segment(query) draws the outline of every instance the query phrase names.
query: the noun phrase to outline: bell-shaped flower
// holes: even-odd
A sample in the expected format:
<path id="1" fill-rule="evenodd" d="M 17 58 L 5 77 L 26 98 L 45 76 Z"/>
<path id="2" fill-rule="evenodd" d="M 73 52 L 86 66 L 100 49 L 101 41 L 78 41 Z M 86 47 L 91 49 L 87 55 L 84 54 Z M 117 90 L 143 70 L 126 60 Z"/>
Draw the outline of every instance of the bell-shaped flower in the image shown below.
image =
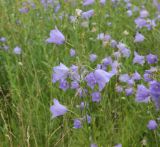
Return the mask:
<path id="1" fill-rule="evenodd" d="M 68 111 L 66 107 L 59 103 L 60 102 L 56 99 L 53 100 L 54 104 L 54 105 L 51 106 L 50 109 L 51 112 L 53 116 L 52 115 L 53 118 L 59 116 L 63 115 Z"/>

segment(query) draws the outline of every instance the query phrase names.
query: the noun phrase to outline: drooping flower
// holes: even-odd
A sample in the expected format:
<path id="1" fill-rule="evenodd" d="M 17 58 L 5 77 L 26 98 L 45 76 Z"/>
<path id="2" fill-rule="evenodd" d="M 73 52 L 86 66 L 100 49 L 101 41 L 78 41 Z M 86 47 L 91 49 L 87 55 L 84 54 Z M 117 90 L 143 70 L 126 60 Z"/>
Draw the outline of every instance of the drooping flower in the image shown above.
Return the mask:
<path id="1" fill-rule="evenodd" d="M 69 87 L 69 83 L 65 80 L 60 80 L 60 83 L 59 88 L 63 90 L 64 91 L 66 91 Z"/>
<path id="2" fill-rule="evenodd" d="M 141 18 L 145 18 L 149 16 L 149 15 L 148 11 L 144 9 L 145 10 L 141 10 L 140 12 L 140 16 Z"/>
<path id="3" fill-rule="evenodd" d="M 136 99 L 134 99 L 138 102 L 142 102 L 147 103 L 150 99 L 150 93 L 149 89 L 148 89 L 143 85 L 138 85 L 137 91 L 136 94 Z"/>
<path id="4" fill-rule="evenodd" d="M 68 77 L 69 73 L 69 68 L 64 65 L 65 64 L 60 63 L 60 65 L 53 68 L 53 72 L 55 73 L 53 73 L 52 82 L 54 83 L 60 80 L 64 80 Z"/>
<path id="5" fill-rule="evenodd" d="M 122 144 L 118 144 L 113 147 L 122 147 Z"/>
<path id="6" fill-rule="evenodd" d="M 128 82 L 130 80 L 130 76 L 127 74 L 121 74 L 119 78 L 120 81 L 123 82 Z"/>
<path id="7" fill-rule="evenodd" d="M 63 34 L 56 28 L 56 29 L 50 31 L 50 37 L 45 41 L 48 43 L 54 43 L 58 45 L 63 44 L 64 44 L 65 40 L 65 38 Z"/>
<path id="8" fill-rule="evenodd" d="M 103 90 L 104 86 L 105 88 L 106 83 L 108 83 L 113 75 L 114 74 L 112 74 L 100 69 L 96 69 L 98 70 L 95 70 L 94 75 L 95 78 L 97 83 L 98 83 L 99 89 L 100 91 Z"/>
<path id="9" fill-rule="evenodd" d="M 89 10 L 85 12 L 83 12 L 81 13 L 81 17 L 84 19 L 88 19 L 94 15 L 94 10 Z"/>
<path id="10" fill-rule="evenodd" d="M 136 71 L 137 72 L 133 73 L 132 78 L 133 80 L 137 81 L 141 79 L 141 75 Z"/>
<path id="11" fill-rule="evenodd" d="M 75 50 L 71 48 L 70 51 L 70 56 L 73 57 L 77 54 L 76 53 Z"/>
<path id="12" fill-rule="evenodd" d="M 55 14 L 56 13 L 60 10 L 61 7 L 60 3 L 58 3 L 54 10 Z"/>
<path id="13" fill-rule="evenodd" d="M 85 102 L 81 102 L 80 104 L 80 108 L 82 111 L 85 107 Z"/>
<path id="14" fill-rule="evenodd" d="M 104 66 L 107 66 L 112 64 L 112 58 L 111 57 L 107 57 L 103 59 L 102 62 Z"/>
<path id="15" fill-rule="evenodd" d="M 109 73 L 112 75 L 112 76 L 117 74 L 118 73 L 118 69 L 120 65 L 120 63 L 119 62 L 115 60 L 111 65 L 112 69 Z"/>
<path id="16" fill-rule="evenodd" d="M 135 19 L 135 22 L 138 28 L 142 28 L 142 27 L 146 26 L 147 23 L 145 19 L 139 17 Z"/>
<path id="17" fill-rule="evenodd" d="M 144 73 L 143 77 L 145 82 L 149 82 L 153 80 L 152 75 L 149 73 Z"/>
<path id="18" fill-rule="evenodd" d="M 4 37 L 0 37 L 0 42 L 6 42 L 6 38 Z"/>
<path id="19" fill-rule="evenodd" d="M 97 40 L 103 40 L 105 35 L 104 33 L 101 33 L 97 35 Z"/>
<path id="20" fill-rule="evenodd" d="M 83 2 L 83 6 L 87 6 L 93 4 L 94 2 L 94 0 L 84 0 Z"/>
<path id="21" fill-rule="evenodd" d="M 132 14 L 132 10 L 127 10 L 127 14 L 130 18 L 131 17 L 133 13 Z"/>
<path id="22" fill-rule="evenodd" d="M 145 63 L 145 59 L 144 56 L 139 55 L 137 52 L 134 52 L 134 56 L 133 63 L 135 64 L 136 63 L 142 65 Z"/>
<path id="23" fill-rule="evenodd" d="M 82 128 L 82 124 L 80 120 L 78 119 L 74 119 L 74 127 L 73 128 L 77 129 Z"/>
<path id="24" fill-rule="evenodd" d="M 99 102 L 101 99 L 101 93 L 99 92 L 93 92 L 92 95 L 92 101 L 95 102 Z"/>
<path id="25" fill-rule="evenodd" d="M 55 104 L 50 107 L 50 112 L 51 110 L 52 116 L 53 118 L 59 116 L 63 115 L 68 111 L 66 107 L 60 104 L 58 100 L 56 99 L 53 100 L 54 103 Z"/>
<path id="26" fill-rule="evenodd" d="M 91 146 L 89 147 L 99 147 L 95 144 L 91 144 Z"/>
<path id="27" fill-rule="evenodd" d="M 70 70 L 69 75 L 70 79 L 74 81 L 79 81 L 80 80 L 80 76 L 78 70 L 78 66 L 74 65 L 72 65 L 69 70 Z"/>
<path id="28" fill-rule="evenodd" d="M 29 12 L 29 8 L 27 7 L 23 7 L 19 9 L 19 12 L 22 13 L 28 13 Z"/>
<path id="29" fill-rule="evenodd" d="M 117 41 L 115 40 L 111 40 L 111 44 L 110 42 L 111 47 L 115 48 L 117 45 Z"/>
<path id="30" fill-rule="evenodd" d="M 158 57 L 156 55 L 150 54 L 146 56 L 146 61 L 147 59 L 148 64 L 153 64 L 158 62 Z"/>
<path id="31" fill-rule="evenodd" d="M 120 51 L 121 52 L 123 56 L 128 58 L 129 57 L 131 52 L 130 51 L 126 46 L 125 44 L 120 42 L 117 46 Z"/>
<path id="32" fill-rule="evenodd" d="M 158 126 L 158 125 L 155 120 L 150 120 L 148 123 L 147 128 L 150 130 L 155 130 Z"/>
<path id="33" fill-rule="evenodd" d="M 85 78 L 85 82 L 86 81 L 88 86 L 93 89 L 96 84 L 96 80 L 93 72 L 89 73 Z"/>
<path id="34" fill-rule="evenodd" d="M 160 82 L 154 81 L 150 83 L 150 91 L 152 98 L 152 99 L 154 102 L 157 109 L 160 109 Z"/>
<path id="35" fill-rule="evenodd" d="M 93 62 L 97 59 L 97 55 L 95 54 L 90 54 L 90 61 Z"/>
<path id="36" fill-rule="evenodd" d="M 79 87 L 79 83 L 76 81 L 72 81 L 71 84 L 71 89 L 78 89 Z"/>
<path id="37" fill-rule="evenodd" d="M 100 4 L 103 5 L 105 5 L 106 1 L 107 0 L 100 0 Z"/>
<path id="38" fill-rule="evenodd" d="M 143 35 L 138 32 L 137 31 L 134 42 L 143 42 L 145 38 Z"/>
<path id="39" fill-rule="evenodd" d="M 132 87 L 125 89 L 126 96 L 129 96 L 133 94 L 133 92 L 134 92 Z"/>
<path id="40" fill-rule="evenodd" d="M 13 51 L 15 54 L 20 55 L 21 53 L 21 48 L 17 46 L 16 46 Z"/>

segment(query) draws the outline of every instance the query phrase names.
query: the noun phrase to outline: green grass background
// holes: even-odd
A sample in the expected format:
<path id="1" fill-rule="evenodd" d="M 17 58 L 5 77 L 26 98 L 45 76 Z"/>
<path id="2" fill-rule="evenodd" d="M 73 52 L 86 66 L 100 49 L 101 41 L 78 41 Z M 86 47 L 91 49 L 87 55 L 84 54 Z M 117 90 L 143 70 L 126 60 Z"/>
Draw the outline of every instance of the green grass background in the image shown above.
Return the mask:
<path id="1" fill-rule="evenodd" d="M 101 7 L 98 2 L 91 6 L 83 7 L 79 0 L 76 7 L 85 11 L 91 9 L 95 9 L 95 16 L 89 20 L 89 28 L 84 28 L 80 26 L 81 20 L 80 18 L 76 24 L 71 24 L 66 16 L 63 20 L 58 19 L 58 15 L 63 13 L 71 15 L 75 15 L 75 7 L 71 7 L 70 3 L 66 3 L 60 1 L 62 7 L 54 19 L 54 11 L 51 7 L 45 10 L 38 0 L 35 1 L 36 9 L 32 9 L 26 14 L 22 14 L 18 11 L 21 6 L 21 0 L 0 0 L 0 36 L 6 37 L 9 48 L 7 52 L 0 50 L 0 146 L 3 147 L 82 147 L 89 147 L 91 143 L 95 143 L 101 147 L 111 147 L 118 143 L 122 143 L 123 147 L 142 147 L 142 140 L 146 140 L 148 147 L 160 147 L 160 131 L 159 127 L 156 131 L 149 131 L 146 126 L 150 119 L 156 119 L 160 114 L 156 112 L 153 103 L 145 104 L 139 104 L 135 103 L 134 97 L 126 97 L 119 95 L 113 91 L 116 79 L 111 82 L 104 90 L 102 100 L 99 105 L 93 105 L 90 111 L 92 118 L 92 123 L 90 126 L 86 125 L 81 129 L 73 129 L 73 120 L 76 116 L 68 112 L 65 116 L 54 119 L 51 119 L 50 106 L 53 105 L 52 98 L 57 98 L 60 102 L 81 116 L 83 116 L 75 106 L 82 100 L 75 96 L 73 90 L 68 90 L 64 92 L 58 89 L 58 85 L 51 82 L 52 74 L 52 68 L 61 62 L 68 66 L 73 64 L 80 65 L 87 65 L 95 68 L 96 64 L 89 63 L 89 54 L 94 53 L 98 55 L 97 64 L 106 56 L 110 55 L 114 50 L 108 46 L 103 47 L 100 41 L 96 40 L 97 34 L 101 32 L 105 32 L 111 35 L 113 39 L 124 42 L 133 51 L 135 50 L 144 55 L 151 52 L 160 55 L 160 36 L 159 25 L 151 31 L 142 28 L 141 32 L 146 38 L 144 42 L 139 44 L 133 43 L 136 28 L 133 20 L 140 14 L 135 12 L 131 18 L 128 17 L 123 2 L 118 7 L 114 9 L 109 1 L 105 7 Z M 46 44 L 44 39 L 48 38 L 50 30 L 56 26 L 61 30 L 70 44 L 66 44 L 58 46 L 53 44 Z M 133 66 L 131 57 L 129 60 L 122 60 L 123 72 L 133 72 L 136 70 L 143 74 L 145 67 Z M 152 0 L 133 0 L 133 5 L 139 6 L 143 4 L 150 13 L 151 18 L 155 16 L 156 9 L 152 4 Z M 19 56 L 13 54 L 13 49 L 16 45 L 22 48 L 22 54 Z M 75 48 L 77 56 L 76 58 L 69 57 L 69 51 L 71 47 Z M 129 35 L 122 34 L 126 29 L 129 33 Z M 112 22 L 112 26 L 107 26 L 106 22 Z M 105 18 L 106 13 L 110 14 L 110 17 Z M 92 32 L 93 28 L 97 31 Z M 18 25 L 17 21 L 21 22 Z"/>

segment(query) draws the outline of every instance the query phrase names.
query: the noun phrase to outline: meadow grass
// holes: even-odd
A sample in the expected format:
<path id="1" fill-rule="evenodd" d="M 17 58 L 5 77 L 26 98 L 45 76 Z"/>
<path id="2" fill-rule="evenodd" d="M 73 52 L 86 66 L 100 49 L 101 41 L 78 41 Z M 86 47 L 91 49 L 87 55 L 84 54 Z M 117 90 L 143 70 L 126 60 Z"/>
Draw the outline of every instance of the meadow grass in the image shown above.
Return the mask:
<path id="1" fill-rule="evenodd" d="M 91 6 L 83 7 L 79 0 L 77 0 L 78 4 L 76 7 L 71 7 L 71 4 L 60 0 L 61 8 L 57 14 L 55 14 L 53 8 L 44 9 L 43 5 L 38 0 L 34 1 L 36 5 L 36 9 L 31 9 L 28 13 L 22 14 L 18 11 L 22 6 L 20 0 L 0 0 L 0 14 L 1 18 L 0 25 L 0 35 L 7 38 L 8 51 L 0 50 L 0 147 L 26 147 L 54 147 L 89 147 L 92 142 L 102 147 L 111 147 L 120 142 L 124 147 L 138 147 L 143 146 L 143 140 L 146 140 L 146 147 L 160 147 L 160 131 L 159 127 L 156 131 L 148 131 L 147 124 L 150 119 L 154 119 L 159 116 L 159 112 L 156 112 L 153 104 L 135 103 L 135 96 L 126 97 L 122 94 L 118 94 L 114 91 L 116 78 L 109 83 L 103 91 L 102 99 L 99 105 L 93 104 L 89 111 L 92 118 L 92 125 L 84 125 L 82 129 L 74 129 L 73 124 L 74 114 L 70 112 L 61 117 L 51 119 L 50 105 L 53 105 L 53 98 L 57 98 L 62 103 L 79 116 L 83 116 L 85 112 L 82 113 L 79 109 L 76 109 L 76 105 L 80 103 L 81 99 L 77 97 L 71 89 L 64 92 L 58 88 L 58 84 L 52 84 L 52 68 L 61 62 L 68 66 L 73 64 L 80 65 L 87 65 L 93 68 L 105 57 L 111 55 L 113 49 L 108 45 L 103 47 L 101 42 L 96 39 L 98 33 L 105 32 L 111 35 L 115 40 L 123 42 L 132 50 L 132 57 L 134 50 L 143 55 L 146 55 L 151 52 L 160 56 L 160 36 L 159 25 L 151 31 L 142 28 L 141 32 L 145 37 L 145 41 L 139 44 L 133 43 L 136 27 L 133 20 L 140 14 L 135 12 L 132 17 L 128 17 L 126 13 L 126 9 L 123 1 L 118 7 L 114 8 L 109 0 L 106 5 L 102 7 L 98 2 Z M 80 17 L 76 23 L 70 23 L 66 15 L 62 20 L 57 17 L 63 13 L 71 15 L 75 15 L 75 8 L 81 9 L 86 11 L 92 8 L 95 10 L 95 15 L 89 21 L 89 27 L 85 28 L 80 25 L 82 21 Z M 62 31 L 65 36 L 68 43 L 62 45 L 48 44 L 44 41 L 48 38 L 50 30 L 54 29 L 56 25 Z M 122 71 L 132 73 L 136 70 L 143 74 L 145 67 L 133 66 L 132 59 L 122 59 L 123 66 Z M 151 0 L 133 0 L 132 4 L 140 7 L 143 3 L 150 14 L 151 19 L 155 15 L 156 9 L 153 5 Z M 96 63 L 91 63 L 88 56 L 92 53 L 99 55 Z M 18 56 L 13 53 L 13 49 L 16 45 L 22 48 L 22 54 Z M 75 48 L 77 57 L 71 58 L 69 54 L 70 48 Z M 86 95 L 86 99 L 91 103 L 90 97 Z M 124 30 L 128 31 L 129 35 L 124 35 Z M 111 26 L 107 26 L 107 22 L 112 22 Z M 110 16 L 104 17 L 107 12 Z"/>

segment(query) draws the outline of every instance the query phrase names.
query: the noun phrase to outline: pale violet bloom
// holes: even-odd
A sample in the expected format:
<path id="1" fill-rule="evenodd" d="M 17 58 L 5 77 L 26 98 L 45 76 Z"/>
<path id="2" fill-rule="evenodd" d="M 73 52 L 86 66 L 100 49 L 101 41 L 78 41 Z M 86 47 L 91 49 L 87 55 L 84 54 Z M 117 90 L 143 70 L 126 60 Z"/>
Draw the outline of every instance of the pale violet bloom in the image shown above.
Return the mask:
<path id="1" fill-rule="evenodd" d="M 55 117 L 63 115 L 68 111 L 66 107 L 59 103 L 60 102 L 56 99 L 53 100 L 54 103 L 55 104 L 50 107 L 51 114 L 52 112 L 52 117 L 55 118 Z"/>
<path id="2" fill-rule="evenodd" d="M 137 91 L 136 94 L 136 102 L 142 102 L 146 103 L 149 102 L 150 98 L 150 93 L 149 89 L 148 89 L 143 85 L 138 85 Z"/>
<path id="3" fill-rule="evenodd" d="M 45 41 L 48 43 L 54 43 L 60 45 L 60 44 L 64 44 L 65 40 L 65 38 L 63 34 L 57 29 L 52 30 L 50 32 L 50 37 Z"/>
<path id="4" fill-rule="evenodd" d="M 143 42 L 145 38 L 142 34 L 137 32 L 135 38 L 134 42 Z"/>
<path id="5" fill-rule="evenodd" d="M 81 13 L 81 17 L 84 19 L 88 19 L 94 15 L 94 10 L 89 10 L 85 12 L 83 12 Z"/>
<path id="6" fill-rule="evenodd" d="M 149 130 L 153 130 L 157 129 L 158 125 L 156 121 L 154 120 L 150 120 L 147 125 L 147 127 Z"/>
<path id="7" fill-rule="evenodd" d="M 94 2 L 94 0 L 84 0 L 83 2 L 83 6 L 87 6 L 93 4 Z"/>
<path id="8" fill-rule="evenodd" d="M 104 86 L 105 88 L 106 83 L 108 83 L 113 75 L 112 74 L 100 69 L 96 69 L 98 70 L 95 70 L 94 75 L 95 78 L 97 83 L 98 83 L 99 89 L 100 91 L 103 90 Z"/>
<path id="9" fill-rule="evenodd" d="M 15 54 L 20 55 L 21 53 L 21 48 L 17 46 L 16 46 L 13 51 Z"/>
<path id="10" fill-rule="evenodd" d="M 60 63 L 60 65 L 53 68 L 53 72 L 55 73 L 53 73 L 52 82 L 54 83 L 60 80 L 64 80 L 68 77 L 69 73 L 69 68 L 64 65 L 65 64 Z"/>
<path id="11" fill-rule="evenodd" d="M 140 55 L 136 52 L 134 52 L 134 56 L 133 63 L 135 64 L 136 63 L 142 65 L 145 63 L 145 57 Z"/>

